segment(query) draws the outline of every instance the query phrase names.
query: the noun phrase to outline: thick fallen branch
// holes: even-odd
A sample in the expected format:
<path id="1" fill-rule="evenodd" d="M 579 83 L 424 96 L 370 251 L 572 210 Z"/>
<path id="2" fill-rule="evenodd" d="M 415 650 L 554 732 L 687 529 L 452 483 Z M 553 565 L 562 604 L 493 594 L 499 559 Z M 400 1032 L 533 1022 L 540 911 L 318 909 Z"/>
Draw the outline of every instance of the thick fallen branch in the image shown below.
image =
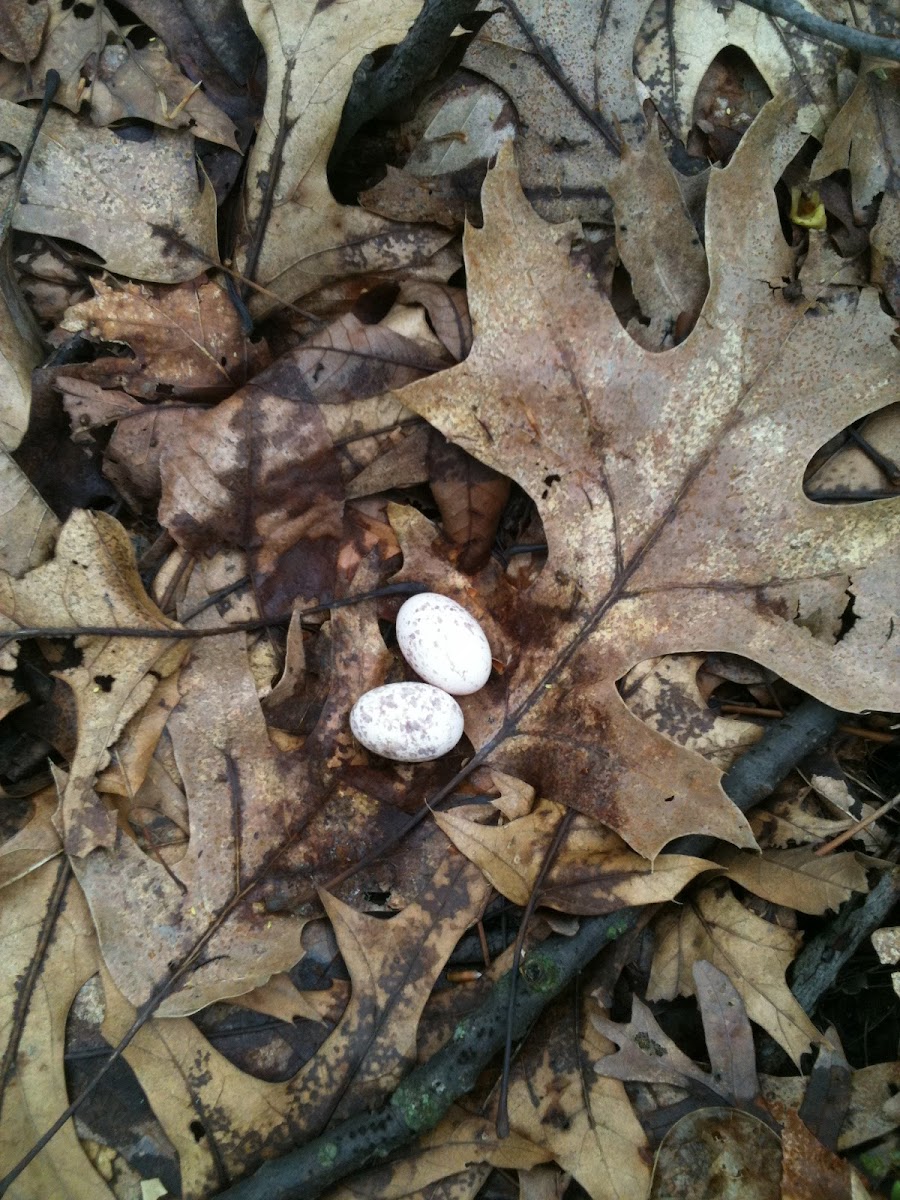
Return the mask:
<path id="1" fill-rule="evenodd" d="M 497 981 L 483 1006 L 459 1023 L 450 1042 L 427 1062 L 411 1072 L 381 1109 L 351 1118 L 286 1156 L 265 1163 L 258 1171 L 220 1194 L 220 1200 L 311 1200 L 348 1175 L 381 1160 L 435 1126 L 454 1102 L 472 1090 L 478 1077 L 505 1044 L 513 968 Z M 645 909 L 625 908 L 607 916 L 583 919 L 575 937 L 552 936 L 524 958 L 520 967 L 512 1013 L 513 1036 L 521 1039 L 545 1008 L 602 949 L 635 927 Z M 803 758 L 834 731 L 843 714 L 810 698 L 741 757 L 723 781 L 724 788 L 742 811 L 755 806 Z M 680 839 L 697 845 L 689 853 L 699 853 L 713 842 L 713 838 Z"/>

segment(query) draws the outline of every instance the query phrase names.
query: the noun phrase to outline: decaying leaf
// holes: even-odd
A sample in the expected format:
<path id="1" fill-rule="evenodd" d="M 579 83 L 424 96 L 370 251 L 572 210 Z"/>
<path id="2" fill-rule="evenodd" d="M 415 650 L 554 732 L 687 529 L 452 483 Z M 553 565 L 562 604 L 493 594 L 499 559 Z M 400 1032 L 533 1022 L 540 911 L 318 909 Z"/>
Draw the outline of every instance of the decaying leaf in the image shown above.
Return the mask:
<path id="1" fill-rule="evenodd" d="M 402 391 L 402 401 L 475 456 L 516 479 L 538 504 L 549 544 L 549 563 L 520 611 L 507 619 L 521 646 L 511 670 L 487 689 L 494 717 L 484 703 L 466 729 L 482 757 L 609 825 L 642 854 L 652 856 L 677 834 L 702 831 L 747 847 L 753 843 L 744 819 L 726 800 L 715 768 L 648 729 L 627 710 L 614 684 L 635 663 L 658 654 L 705 647 L 749 656 L 834 706 L 849 709 L 897 706 L 898 649 L 890 569 L 900 530 L 900 510 L 886 503 L 837 508 L 814 505 L 802 495 L 802 471 L 814 451 L 840 428 L 887 400 L 895 355 L 875 291 L 863 289 L 852 306 L 794 306 L 778 288 L 791 274 L 791 253 L 781 233 L 772 185 L 805 138 L 803 120 L 789 102 L 771 102 L 745 136 L 730 165 L 710 180 L 706 220 L 711 286 L 698 326 L 685 342 L 664 354 L 650 354 L 630 340 L 611 308 L 569 264 L 567 251 L 574 229 L 543 224 L 521 194 L 510 153 L 502 153 L 484 188 L 484 229 L 466 231 L 466 257 L 476 342 L 466 362 Z M 798 593 L 810 579 L 840 580 L 854 598 L 855 624 L 839 642 L 794 624 Z"/>
<path id="2" fill-rule="evenodd" d="M 58 528 L 57 519 L 31 482 L 5 449 L 0 448 L 0 553 L 0 569 L 18 578 L 44 561 L 50 553 Z"/>
<path id="3" fill-rule="evenodd" d="M 187 1019 L 155 1020 L 141 1030 L 125 1054 L 141 1080 L 154 1111 L 179 1154 L 186 1194 L 202 1196 L 247 1173 L 265 1156 L 285 1151 L 291 1144 L 316 1135 L 331 1118 L 379 1101 L 393 1087 L 414 1054 L 416 1028 L 424 1005 L 447 958 L 465 928 L 481 914 L 489 889 L 478 871 L 454 853 L 447 857 L 417 901 L 388 922 L 357 912 L 332 897 L 324 897 L 351 980 L 351 997 L 342 1017 L 321 1048 L 296 1076 L 282 1084 L 257 1081 L 228 1062 Z M 107 1036 L 116 1041 L 133 1020 L 134 1012 L 113 989 L 107 997 Z M 214 1139 L 195 1136 L 198 1111 Z"/>
<path id="4" fill-rule="evenodd" d="M 0 1141 L 0 1171 L 7 1172 L 68 1105 L 64 1057 L 65 1030 L 70 1006 L 83 983 L 97 971 L 101 959 L 84 900 L 72 878 L 54 907 L 50 902 L 68 868 L 61 862 L 49 863 L 3 889 L 2 949 L 5 973 L 19 985 L 5 989 L 0 1002 L 0 1040 L 4 1053 L 4 1076 L 0 1081 L 0 1099 L 3 1109 L 3 1137 Z M 26 1169 L 18 1184 L 22 1196 L 63 1196 L 77 1200 L 112 1200 L 113 1195 L 91 1164 L 75 1132 L 72 1121 L 67 1123 L 39 1158 Z M 40 943 L 46 921 L 53 920 L 53 934 L 45 948 Z M 30 972 L 40 971 L 37 987 Z"/>
<path id="5" fill-rule="evenodd" d="M 94 297 L 69 308 L 61 327 L 95 342 L 115 342 L 129 345 L 135 356 L 131 363 L 117 366 L 122 388 L 133 395 L 148 398 L 183 396 L 195 399 L 217 399 L 228 395 L 268 364 L 264 343 L 251 343 L 243 331 L 238 315 L 223 286 L 201 276 L 176 287 L 129 284 L 110 285 L 100 280 L 94 281 Z"/>
<path id="6" fill-rule="evenodd" d="M 799 1065 L 800 1058 L 822 1037 L 786 986 L 784 973 L 796 953 L 800 935 L 766 921 L 752 913 L 721 885 L 705 888 L 678 913 L 663 914 L 657 925 L 657 944 L 647 999 L 657 999 L 694 994 L 695 985 L 691 973 L 694 963 L 703 958 L 727 974 L 743 1000 L 750 1018 L 765 1028 Z"/>
<path id="7" fill-rule="evenodd" d="M 193 136 L 185 131 L 155 130 L 150 140 L 131 141 L 109 130 L 85 127 L 66 111 L 50 110 L 43 125 L 12 220 L 13 228 L 69 239 L 95 252 L 107 268 L 133 278 L 170 283 L 190 279 L 218 260 L 216 241 L 216 203 L 213 191 L 195 162 Z M 0 138 L 22 150 L 27 143 L 34 123 L 29 110 L 0 99 Z M 78 205 L 72 205 L 71 196 L 78 195 Z M 10 193 L 2 191 L 4 205 Z"/>
<path id="8" fill-rule="evenodd" d="M 54 558 L 18 580 L 0 575 L 0 609 L 3 631 L 14 634 L 17 628 L 35 626 L 78 630 L 81 626 L 147 626 L 161 631 L 172 627 L 146 595 L 137 570 L 131 545 L 123 528 L 107 514 L 77 511 L 61 529 Z M 79 738 L 75 755 L 70 764 L 60 812 L 61 827 L 67 852 L 76 857 L 90 852 L 95 846 L 108 844 L 115 835 L 115 817 L 94 799 L 86 799 L 98 770 L 107 765 L 109 748 L 127 722 L 147 702 L 157 679 L 176 670 L 185 652 L 186 643 L 167 644 L 164 639 L 130 640 L 88 635 L 78 641 L 82 662 L 58 675 L 72 691 L 78 712 Z"/>
<path id="9" fill-rule="evenodd" d="M 728 877 L 755 894 L 775 904 L 782 904 L 806 913 L 824 913 L 828 908 L 836 909 L 854 893 L 868 891 L 865 862 L 855 853 L 842 853 L 819 857 L 809 847 L 774 849 L 755 855 L 725 848 L 716 855 L 725 868 Z"/>
<path id="10" fill-rule="evenodd" d="M 662 902 L 676 896 L 691 879 L 714 865 L 702 859 L 679 855 L 661 855 L 652 863 L 629 849 L 622 839 L 590 819 L 578 816 L 572 823 L 539 893 L 540 903 L 567 913 L 600 915 L 625 906 Z M 562 805 L 543 799 L 530 814 L 500 826 L 490 826 L 466 819 L 457 812 L 434 815 L 438 824 L 459 849 L 484 871 L 495 887 L 513 903 L 524 907 L 528 902 L 556 830 L 565 811 Z"/>
<path id="11" fill-rule="evenodd" d="M 648 1193 L 649 1173 L 644 1153 L 647 1142 L 620 1081 L 599 1076 L 592 1064 L 608 1050 L 609 1042 L 570 1003 L 565 1012 L 548 1013 L 539 1026 L 541 1036 L 529 1042 L 514 1066 L 509 1098 L 510 1129 L 551 1152 L 554 1159 L 580 1183 L 593 1200 L 642 1200 Z"/>
<path id="12" fill-rule="evenodd" d="M 270 290 L 254 297 L 250 306 L 260 314 L 271 308 L 274 296 L 290 302 L 334 278 L 425 260 L 449 240 L 449 232 L 390 222 L 362 209 L 337 204 L 330 191 L 326 175 L 327 162 L 356 65 L 367 52 L 402 41 L 422 5 L 421 0 L 351 0 L 351 4 L 321 6 L 310 0 L 270 3 L 266 0 L 248 0 L 244 7 L 266 51 L 268 72 L 265 112 L 249 162 L 245 224 L 238 262 L 240 269 Z"/>

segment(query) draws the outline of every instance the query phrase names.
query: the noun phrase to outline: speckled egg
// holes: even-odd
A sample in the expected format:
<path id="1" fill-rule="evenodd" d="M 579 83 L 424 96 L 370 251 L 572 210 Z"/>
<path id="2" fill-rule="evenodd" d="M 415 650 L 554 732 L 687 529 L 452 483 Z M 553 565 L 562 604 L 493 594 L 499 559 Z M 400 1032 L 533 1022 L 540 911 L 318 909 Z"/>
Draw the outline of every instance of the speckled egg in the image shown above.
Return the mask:
<path id="1" fill-rule="evenodd" d="M 427 683 L 401 682 L 377 687 L 362 695 L 351 710 L 350 725 L 354 737 L 370 751 L 396 761 L 407 762 L 423 762 L 439 758 L 454 747 L 463 733 L 463 714 L 457 702 L 444 691 Z"/>
<path id="2" fill-rule="evenodd" d="M 447 596 L 434 593 L 422 593 L 411 597 L 399 609 L 396 626 L 398 644 L 405 659 L 417 674 L 429 683 L 453 695 L 466 695 L 478 691 L 486 683 L 491 671 L 491 648 L 479 624 L 465 608 Z"/>

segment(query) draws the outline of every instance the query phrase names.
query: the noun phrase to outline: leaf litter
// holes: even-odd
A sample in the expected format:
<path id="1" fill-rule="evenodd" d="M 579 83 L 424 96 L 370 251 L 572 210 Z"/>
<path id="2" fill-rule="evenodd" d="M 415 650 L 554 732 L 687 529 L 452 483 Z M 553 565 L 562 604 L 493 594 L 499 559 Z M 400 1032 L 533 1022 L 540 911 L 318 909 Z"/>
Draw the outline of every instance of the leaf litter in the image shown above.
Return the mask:
<path id="1" fill-rule="evenodd" d="M 9 1172 L 78 1096 L 72 1063 L 117 1045 L 157 1156 L 137 1156 L 127 1093 L 116 1074 L 10 1183 L 12 1196 L 275 1195 L 254 1169 L 307 1142 L 327 1161 L 344 1154 L 346 1119 L 397 1111 L 419 1139 L 378 1167 L 363 1156 L 329 1178 L 345 1196 L 474 1195 L 516 1172 L 522 1194 L 697 1195 L 712 1171 L 711 1145 L 763 1195 L 884 1187 L 889 1160 L 855 1150 L 896 1128 L 895 1063 L 883 1037 L 872 1064 L 833 981 L 804 1009 L 789 986 L 804 934 L 862 903 L 857 944 L 886 921 L 894 850 L 889 812 L 896 684 L 897 426 L 893 416 L 896 201 L 890 67 L 865 66 L 741 4 L 712 22 L 681 0 L 663 16 L 641 4 L 517 6 L 490 14 L 461 3 L 433 100 L 409 61 L 428 61 L 430 5 L 231 6 L 219 40 L 206 39 L 199 14 L 163 23 L 157 6 L 135 5 L 138 39 L 103 7 L 11 6 L 0 32 L 0 122 L 20 152 L 31 135 L 47 69 L 62 75 L 25 180 L 3 179 L 23 289 L 43 323 L 43 348 L 20 320 L 20 286 L 6 270 L 3 526 L 4 834 L 0 860 L 10 986 L 3 993 L 3 1170 Z M 402 596 L 424 587 L 454 597 L 483 623 L 495 660 L 488 687 L 463 700 L 467 740 L 438 764 L 387 764 L 353 743 L 346 715 L 365 690 L 409 676 L 390 634 Z M 521 988 L 539 988 L 550 945 L 606 920 L 614 943 L 532 1024 L 503 1080 L 499 1061 L 448 1108 L 403 1084 L 508 989 L 516 936 L 526 952 Z M 28 372 L 38 362 L 75 440 L 119 490 L 115 515 L 41 495 L 18 448 L 29 422 Z M 791 777 L 749 819 L 731 800 L 722 774 L 767 742 L 760 714 L 794 708 L 804 695 L 844 713 L 844 732 Z M 375 95 L 381 115 L 328 162 L 347 96 Z M 888 980 L 873 952 L 857 951 L 872 979 Z M 897 36 L 876 5 L 866 27 Z M 857 837 L 838 852 L 820 844 L 845 831 Z M 692 996 L 702 1026 L 676 1018 Z"/>

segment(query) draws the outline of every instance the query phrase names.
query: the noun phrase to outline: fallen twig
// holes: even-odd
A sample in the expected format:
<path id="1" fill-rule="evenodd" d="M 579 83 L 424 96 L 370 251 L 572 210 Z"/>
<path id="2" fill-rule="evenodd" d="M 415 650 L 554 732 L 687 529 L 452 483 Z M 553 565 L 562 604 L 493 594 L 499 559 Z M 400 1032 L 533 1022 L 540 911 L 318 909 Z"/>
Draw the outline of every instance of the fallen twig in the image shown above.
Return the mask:
<path id="1" fill-rule="evenodd" d="M 771 17 L 781 18 L 812 37 L 826 40 L 856 52 L 862 55 L 900 61 L 900 39 L 883 37 L 828 20 L 802 7 L 797 0 L 741 0 L 747 5 Z"/>

